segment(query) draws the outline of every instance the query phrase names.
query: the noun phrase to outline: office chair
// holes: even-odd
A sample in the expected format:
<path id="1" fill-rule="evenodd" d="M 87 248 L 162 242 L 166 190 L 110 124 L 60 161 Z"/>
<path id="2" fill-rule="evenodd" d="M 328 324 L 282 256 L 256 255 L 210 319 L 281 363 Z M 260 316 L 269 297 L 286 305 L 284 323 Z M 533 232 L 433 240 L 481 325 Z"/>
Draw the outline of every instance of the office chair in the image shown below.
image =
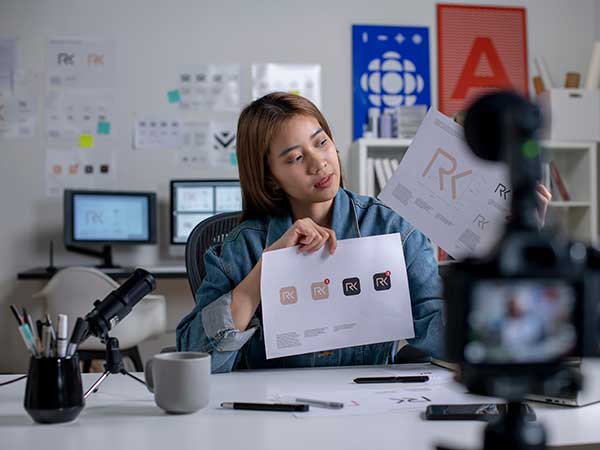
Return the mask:
<path id="1" fill-rule="evenodd" d="M 241 211 L 237 211 L 217 214 L 197 224 L 190 234 L 187 241 L 185 249 L 185 255 L 186 269 L 189 283 L 194 297 L 206 273 L 204 265 L 204 256 L 209 247 L 214 244 L 222 244 L 228 233 L 239 223 L 241 216 Z"/>
<path id="2" fill-rule="evenodd" d="M 119 287 L 118 283 L 98 269 L 87 267 L 68 267 L 56 273 L 41 291 L 33 295 L 33 299 L 41 299 L 45 301 L 45 310 L 53 318 L 60 313 L 69 315 L 69 337 L 77 317 L 82 317 L 92 310 L 94 300 L 102 300 L 111 291 Z M 132 362 L 136 371 L 143 371 L 143 366 L 139 351 L 138 345 L 145 340 L 166 332 L 166 302 L 163 295 L 147 295 L 132 309 L 131 313 L 111 330 L 110 335 L 118 339 L 122 355 L 129 358 Z M 88 372 L 94 359 L 104 360 L 106 347 L 98 338 L 91 336 L 81 344 L 78 350 L 79 357 L 83 364 L 83 371 Z"/>

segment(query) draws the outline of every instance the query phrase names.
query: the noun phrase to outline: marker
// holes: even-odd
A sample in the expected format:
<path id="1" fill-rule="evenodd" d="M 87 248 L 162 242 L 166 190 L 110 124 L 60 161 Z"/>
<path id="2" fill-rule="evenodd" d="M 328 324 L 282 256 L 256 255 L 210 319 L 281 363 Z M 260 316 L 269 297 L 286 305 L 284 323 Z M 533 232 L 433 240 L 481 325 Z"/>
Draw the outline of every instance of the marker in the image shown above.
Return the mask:
<path id="1" fill-rule="evenodd" d="M 34 325 L 31 315 L 26 312 L 25 308 L 23 308 L 23 312 L 24 320 L 28 325 L 32 335 L 35 346 L 36 349 L 38 353 L 41 353 L 42 349 L 42 348 L 38 333 L 37 334 L 37 329 Z"/>
<path id="2" fill-rule="evenodd" d="M 230 409 L 247 410 L 279 411 L 288 412 L 304 412 L 309 411 L 309 406 L 308 404 L 264 403 L 231 402 L 224 402 L 220 404 L 222 408 Z"/>
<path id="3" fill-rule="evenodd" d="M 68 316 L 64 314 L 58 314 L 58 323 L 57 354 L 58 358 L 64 358 L 67 353 L 67 344 Z"/>
<path id="4" fill-rule="evenodd" d="M 24 323 L 18 327 L 20 333 L 28 349 L 35 357 L 39 357 L 39 354 L 36 348 L 35 342 L 32 334 L 28 324 Z"/>
<path id="5" fill-rule="evenodd" d="M 53 342 L 54 341 L 56 340 L 56 333 L 51 320 L 50 314 L 46 314 L 46 325 L 51 328 L 49 329 L 51 330 Z"/>
<path id="6" fill-rule="evenodd" d="M 353 381 L 360 384 L 375 383 L 417 383 L 430 381 L 428 376 L 391 376 L 389 377 L 363 377 L 355 378 Z"/>
<path id="7" fill-rule="evenodd" d="M 342 402 L 329 401 L 313 399 L 301 398 L 295 398 L 295 401 L 301 403 L 305 403 L 313 406 L 332 409 L 340 409 L 344 407 L 344 403 Z"/>
<path id="8" fill-rule="evenodd" d="M 49 358 L 52 356 L 52 332 L 51 327 L 47 326 L 49 325 L 44 325 L 43 330 L 42 340 L 44 349 L 43 354 L 44 357 Z"/>

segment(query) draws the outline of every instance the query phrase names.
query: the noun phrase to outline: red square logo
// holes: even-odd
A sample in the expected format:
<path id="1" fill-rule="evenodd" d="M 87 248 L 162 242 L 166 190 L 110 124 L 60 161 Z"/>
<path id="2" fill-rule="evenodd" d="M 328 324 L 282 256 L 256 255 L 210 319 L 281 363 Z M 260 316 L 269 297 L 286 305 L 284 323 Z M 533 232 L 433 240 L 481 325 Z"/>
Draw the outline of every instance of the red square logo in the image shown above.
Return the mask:
<path id="1" fill-rule="evenodd" d="M 438 66 L 439 110 L 450 117 L 457 112 L 468 107 L 471 102 L 480 96 L 498 88 L 509 88 L 528 96 L 528 74 L 526 24 L 525 8 L 511 7 L 487 7 L 483 6 L 438 4 L 437 9 L 438 37 Z"/>

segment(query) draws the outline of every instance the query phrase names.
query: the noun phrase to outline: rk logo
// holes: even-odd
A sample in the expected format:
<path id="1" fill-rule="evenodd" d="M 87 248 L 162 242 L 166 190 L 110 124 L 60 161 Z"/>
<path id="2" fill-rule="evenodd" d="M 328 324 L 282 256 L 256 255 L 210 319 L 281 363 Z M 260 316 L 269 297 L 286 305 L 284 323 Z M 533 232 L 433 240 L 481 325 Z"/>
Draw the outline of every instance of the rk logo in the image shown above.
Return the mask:
<path id="1" fill-rule="evenodd" d="M 297 291 L 295 287 L 294 286 L 290 286 L 288 287 L 284 287 L 280 289 L 280 304 L 285 305 L 297 303 L 298 298 L 297 295 Z"/>
<path id="2" fill-rule="evenodd" d="M 501 198 L 502 196 L 503 200 L 507 200 L 507 196 L 511 191 L 511 190 L 501 183 L 499 183 L 496 188 L 494 192 L 498 192 Z"/>
<path id="3" fill-rule="evenodd" d="M 486 226 L 489 222 L 489 220 L 486 220 L 486 218 L 480 214 L 479 213 L 473 221 L 473 223 L 477 223 L 480 229 L 485 230 L 485 224 Z"/>
<path id="4" fill-rule="evenodd" d="M 388 271 L 381 273 L 377 273 L 373 275 L 373 279 L 374 289 L 377 291 L 387 290 L 391 288 L 391 273 Z"/>
<path id="5" fill-rule="evenodd" d="M 75 54 L 71 53 L 66 53 L 62 52 L 57 54 L 57 61 L 58 65 L 69 65 L 73 66 L 75 64 L 74 57 L 75 59 Z"/>
<path id="6" fill-rule="evenodd" d="M 360 294 L 361 290 L 359 277 L 350 278 L 344 279 L 342 283 L 343 287 L 343 292 L 345 296 L 351 296 Z"/>
<path id="7" fill-rule="evenodd" d="M 440 191 L 445 191 L 445 186 L 444 181 L 446 176 L 450 177 L 452 199 L 455 200 L 457 197 L 457 180 L 472 174 L 472 170 L 467 170 L 459 173 L 455 173 L 457 169 L 457 161 L 454 156 L 442 148 L 438 148 L 431 159 L 421 176 L 425 177 L 429 172 L 438 158 L 444 159 L 447 167 L 444 167 L 444 162 L 438 162 L 439 166 L 438 173 Z"/>
<path id="8" fill-rule="evenodd" d="M 322 281 L 320 282 L 316 282 L 311 284 L 311 295 L 313 300 L 323 300 L 329 298 L 329 293 L 327 281 Z"/>

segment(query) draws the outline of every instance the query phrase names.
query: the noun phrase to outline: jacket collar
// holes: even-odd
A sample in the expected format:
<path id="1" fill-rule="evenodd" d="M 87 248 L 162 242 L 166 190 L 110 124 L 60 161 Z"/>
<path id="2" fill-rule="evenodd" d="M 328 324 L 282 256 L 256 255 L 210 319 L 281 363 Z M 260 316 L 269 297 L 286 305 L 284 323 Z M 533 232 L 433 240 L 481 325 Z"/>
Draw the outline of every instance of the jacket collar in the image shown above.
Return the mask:
<path id="1" fill-rule="evenodd" d="M 333 203 L 332 228 L 335 231 L 337 239 L 346 239 L 360 237 L 355 208 L 354 204 L 348 192 L 344 189 L 340 188 L 337 193 Z M 267 227 L 266 246 L 269 246 L 281 237 L 292 225 L 292 218 L 291 213 L 281 216 L 270 216 Z"/>

